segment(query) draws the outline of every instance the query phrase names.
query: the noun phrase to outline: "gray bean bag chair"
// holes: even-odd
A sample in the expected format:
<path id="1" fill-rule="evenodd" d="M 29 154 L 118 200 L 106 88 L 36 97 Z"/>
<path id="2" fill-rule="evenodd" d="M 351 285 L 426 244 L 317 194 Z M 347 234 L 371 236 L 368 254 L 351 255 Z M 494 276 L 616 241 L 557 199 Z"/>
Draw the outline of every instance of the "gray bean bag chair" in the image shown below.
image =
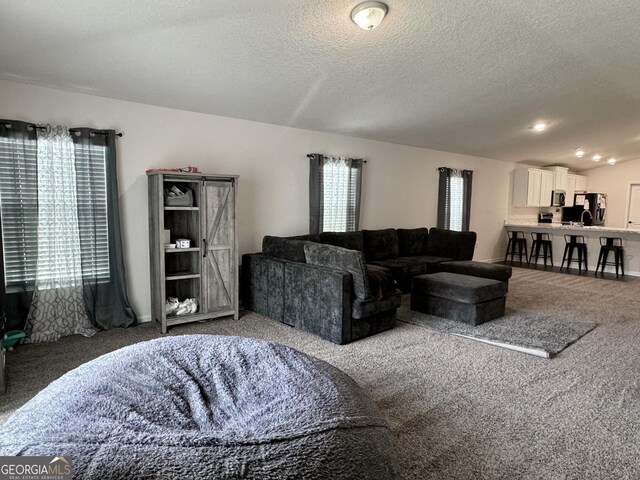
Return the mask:
<path id="1" fill-rule="evenodd" d="M 203 335 L 191 335 L 165 338 L 136 344 L 102 356 L 75 369 L 52 383 L 16 412 L 0 430 L 0 455 L 64 455 L 72 459 L 75 478 L 90 479 L 134 478 L 287 479 L 393 479 L 398 475 L 392 434 L 375 406 L 352 379 L 331 365 L 282 345 L 247 338 Z"/>

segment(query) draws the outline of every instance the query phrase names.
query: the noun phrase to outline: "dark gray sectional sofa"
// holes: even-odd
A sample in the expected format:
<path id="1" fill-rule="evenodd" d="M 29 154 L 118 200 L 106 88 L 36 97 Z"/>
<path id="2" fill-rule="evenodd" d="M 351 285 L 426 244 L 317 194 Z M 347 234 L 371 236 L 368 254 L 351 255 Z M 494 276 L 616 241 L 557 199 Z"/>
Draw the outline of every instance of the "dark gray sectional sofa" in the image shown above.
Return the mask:
<path id="1" fill-rule="evenodd" d="M 455 265 L 465 263 L 465 274 L 490 277 L 496 273 L 481 262 L 471 262 L 476 242 L 476 232 L 457 232 L 435 228 L 389 229 L 340 233 L 326 232 L 319 235 L 306 235 L 291 237 L 264 236 L 262 253 L 242 255 L 241 292 L 245 308 L 314 334 L 338 344 L 344 344 L 394 327 L 402 292 L 410 292 L 412 278 L 417 275 L 437 272 L 447 268 L 461 270 Z M 506 285 L 511 274 L 510 268 L 508 276 L 504 273 L 497 275 Z"/>

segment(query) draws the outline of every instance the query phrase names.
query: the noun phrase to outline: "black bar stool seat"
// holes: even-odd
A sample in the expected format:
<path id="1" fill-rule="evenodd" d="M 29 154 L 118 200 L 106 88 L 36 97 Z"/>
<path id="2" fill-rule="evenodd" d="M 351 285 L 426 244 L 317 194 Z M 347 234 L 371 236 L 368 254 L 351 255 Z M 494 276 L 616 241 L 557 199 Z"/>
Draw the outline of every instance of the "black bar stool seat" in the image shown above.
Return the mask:
<path id="1" fill-rule="evenodd" d="M 547 263 L 547 258 L 551 259 L 550 260 L 551 266 L 553 266 L 552 243 L 549 233 L 535 232 L 531 232 L 532 241 L 532 245 L 531 252 L 529 256 L 529 262 L 530 264 L 534 257 L 534 249 L 535 251 L 535 260 L 534 264 L 537 264 L 540 254 L 540 250 L 543 249 L 543 255 L 544 265 L 546 269 Z"/>
<path id="2" fill-rule="evenodd" d="M 527 241 L 525 235 L 523 231 L 519 231 L 507 230 L 508 237 L 508 241 L 507 250 L 505 256 L 504 263 L 506 263 L 509 256 L 511 256 L 511 260 L 513 263 L 515 258 L 516 252 L 516 248 L 518 249 L 519 263 L 522 264 L 522 258 L 524 253 L 525 261 L 529 262 L 527 255 Z"/>
<path id="3" fill-rule="evenodd" d="M 598 270 L 601 264 L 601 273 L 604 273 L 605 265 L 615 265 L 616 277 L 619 277 L 619 268 L 621 268 L 622 274 L 624 277 L 624 252 L 622 244 L 622 239 L 618 237 L 599 237 L 601 247 L 595 273 L 597 276 Z M 608 255 L 612 250 L 614 254 L 614 262 L 607 262 Z"/>
<path id="4" fill-rule="evenodd" d="M 585 236 L 569 234 L 570 235 L 564 235 L 565 241 L 565 246 L 562 263 L 560 269 L 561 271 L 564 266 L 566 260 L 567 264 L 567 269 L 569 269 L 570 263 L 573 261 L 578 261 L 579 273 L 582 271 L 582 264 L 584 263 L 585 271 L 588 271 L 587 264 L 587 246 L 584 237 Z M 573 254 L 574 250 L 577 250 L 578 258 L 577 260 L 573 260 Z"/>

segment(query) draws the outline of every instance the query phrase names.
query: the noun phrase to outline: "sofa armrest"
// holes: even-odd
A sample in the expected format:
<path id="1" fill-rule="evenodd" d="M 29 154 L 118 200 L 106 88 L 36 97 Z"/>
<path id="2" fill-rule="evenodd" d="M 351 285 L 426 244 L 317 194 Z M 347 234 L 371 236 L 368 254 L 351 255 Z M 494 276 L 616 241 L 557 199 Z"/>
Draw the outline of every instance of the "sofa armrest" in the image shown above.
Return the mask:
<path id="1" fill-rule="evenodd" d="M 351 341 L 351 304 L 353 297 L 352 275 L 348 272 L 309 264 L 290 262 L 285 263 L 284 301 L 284 323 L 317 335 L 338 344 L 343 344 Z"/>
<path id="2" fill-rule="evenodd" d="M 241 282 L 241 295 L 244 308 L 277 320 L 282 322 L 284 318 L 284 286 L 285 264 L 290 262 L 283 259 L 272 257 L 258 253 L 259 254 L 246 254 L 242 256 Z"/>

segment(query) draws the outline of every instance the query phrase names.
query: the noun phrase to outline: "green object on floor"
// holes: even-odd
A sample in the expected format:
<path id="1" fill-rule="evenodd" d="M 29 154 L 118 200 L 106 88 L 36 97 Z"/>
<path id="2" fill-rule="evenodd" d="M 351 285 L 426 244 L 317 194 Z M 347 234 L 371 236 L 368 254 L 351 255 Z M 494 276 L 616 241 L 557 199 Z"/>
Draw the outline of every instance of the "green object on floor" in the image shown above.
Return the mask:
<path id="1" fill-rule="evenodd" d="M 18 341 L 26 336 L 25 331 L 16 330 L 6 332 L 3 341 L 3 347 L 8 348 L 13 347 Z"/>

